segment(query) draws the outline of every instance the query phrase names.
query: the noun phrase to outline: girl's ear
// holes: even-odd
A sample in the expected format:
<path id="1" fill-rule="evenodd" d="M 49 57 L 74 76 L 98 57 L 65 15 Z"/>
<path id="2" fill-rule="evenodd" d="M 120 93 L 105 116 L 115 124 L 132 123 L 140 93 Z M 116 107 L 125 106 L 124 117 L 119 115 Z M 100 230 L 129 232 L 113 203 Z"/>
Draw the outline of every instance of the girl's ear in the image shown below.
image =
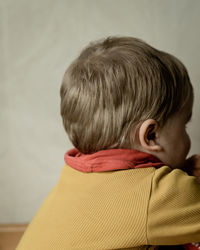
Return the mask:
<path id="1" fill-rule="evenodd" d="M 140 125 L 139 130 L 139 138 L 140 146 L 144 149 L 150 151 L 148 152 L 157 151 L 161 151 L 162 149 L 161 145 L 159 145 L 156 139 L 157 138 L 158 130 L 158 125 L 157 121 L 156 121 L 152 119 L 147 119 L 149 120 L 146 120 Z"/>

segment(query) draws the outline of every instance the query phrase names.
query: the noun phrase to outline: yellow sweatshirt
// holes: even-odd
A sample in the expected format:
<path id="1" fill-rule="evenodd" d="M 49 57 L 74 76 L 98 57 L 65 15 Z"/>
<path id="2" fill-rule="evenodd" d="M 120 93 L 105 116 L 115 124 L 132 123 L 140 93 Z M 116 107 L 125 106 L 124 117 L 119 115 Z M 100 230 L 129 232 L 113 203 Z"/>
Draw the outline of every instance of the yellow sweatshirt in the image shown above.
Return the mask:
<path id="1" fill-rule="evenodd" d="M 200 241 L 200 186 L 196 181 L 195 177 L 188 176 L 185 172 L 177 169 L 173 170 L 166 166 L 161 167 L 157 169 L 154 167 L 92 173 L 81 172 L 64 164 L 60 178 L 57 184 L 50 193 L 29 225 L 16 249 L 21 250 L 100 250 L 122 249 L 147 249 L 147 246 L 166 245 L 176 245 Z"/>
<path id="2" fill-rule="evenodd" d="M 200 186 L 194 177 L 189 176 L 181 170 L 177 169 L 172 170 L 169 166 L 165 166 L 156 158 L 146 153 L 128 149 L 114 149 L 104 150 L 91 154 L 86 155 L 82 154 L 76 149 L 72 149 L 66 153 L 65 158 L 66 165 L 63 166 L 60 178 L 57 184 L 52 190 L 29 225 L 16 250 L 95 250 L 99 249 L 103 250 L 120 249 L 154 249 L 153 246 L 166 245 L 182 245 L 187 243 L 200 241 Z"/>

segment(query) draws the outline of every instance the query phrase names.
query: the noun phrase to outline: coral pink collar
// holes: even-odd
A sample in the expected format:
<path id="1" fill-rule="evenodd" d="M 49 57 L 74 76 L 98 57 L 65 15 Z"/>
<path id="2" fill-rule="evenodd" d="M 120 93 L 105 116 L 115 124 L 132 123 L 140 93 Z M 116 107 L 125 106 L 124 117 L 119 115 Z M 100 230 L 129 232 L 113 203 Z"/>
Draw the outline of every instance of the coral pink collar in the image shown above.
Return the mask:
<path id="1" fill-rule="evenodd" d="M 92 154 L 83 154 L 74 148 L 65 153 L 64 159 L 67 165 L 75 169 L 80 171 L 89 173 L 90 172 L 101 172 L 119 170 L 138 168 L 154 167 L 156 168 L 160 167 L 164 165 L 160 160 L 152 155 L 140 151 L 129 149 L 114 149 L 102 150 Z"/>

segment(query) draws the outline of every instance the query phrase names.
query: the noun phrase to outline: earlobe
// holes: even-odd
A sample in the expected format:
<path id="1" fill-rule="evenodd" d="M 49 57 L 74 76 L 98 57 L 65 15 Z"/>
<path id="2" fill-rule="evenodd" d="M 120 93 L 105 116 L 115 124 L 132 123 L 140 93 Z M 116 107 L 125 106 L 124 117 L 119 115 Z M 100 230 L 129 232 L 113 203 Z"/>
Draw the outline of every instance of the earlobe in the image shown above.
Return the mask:
<path id="1" fill-rule="evenodd" d="M 157 121 L 156 121 L 152 119 L 147 119 L 149 120 L 144 121 L 141 125 L 139 129 L 139 138 L 140 144 L 145 150 L 152 151 L 161 151 L 162 149 L 162 147 L 158 144 L 156 140 L 156 136 L 158 129 L 158 125 Z"/>

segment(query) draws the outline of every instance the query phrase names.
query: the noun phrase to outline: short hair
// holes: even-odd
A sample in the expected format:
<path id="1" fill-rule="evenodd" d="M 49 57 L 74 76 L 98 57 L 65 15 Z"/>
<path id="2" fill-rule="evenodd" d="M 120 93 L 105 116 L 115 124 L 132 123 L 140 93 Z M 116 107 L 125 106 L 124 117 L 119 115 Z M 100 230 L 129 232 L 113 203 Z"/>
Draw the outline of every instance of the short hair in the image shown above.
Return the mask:
<path id="1" fill-rule="evenodd" d="M 78 150 L 84 154 L 94 153 L 101 150 L 119 148 L 126 148 L 133 149 L 133 136 L 134 127 L 140 122 L 150 118 L 155 119 L 158 123 L 160 127 L 164 126 L 165 122 L 174 114 L 182 109 L 193 97 L 193 89 L 185 66 L 175 57 L 167 53 L 156 49 L 139 39 L 131 37 L 109 37 L 89 44 L 69 67 L 64 75 L 60 91 L 61 101 L 61 113 L 64 127 L 72 143 Z"/>

